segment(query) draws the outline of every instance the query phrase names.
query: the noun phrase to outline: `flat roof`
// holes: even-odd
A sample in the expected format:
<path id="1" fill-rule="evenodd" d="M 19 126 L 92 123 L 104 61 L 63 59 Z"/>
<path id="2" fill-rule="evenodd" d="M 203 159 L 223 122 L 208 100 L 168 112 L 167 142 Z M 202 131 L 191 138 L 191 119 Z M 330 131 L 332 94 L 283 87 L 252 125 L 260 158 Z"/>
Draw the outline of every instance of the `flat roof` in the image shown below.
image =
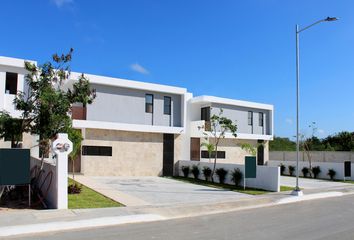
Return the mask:
<path id="1" fill-rule="evenodd" d="M 246 101 L 232 99 L 226 98 L 217 97 L 213 96 L 209 96 L 203 95 L 204 96 L 199 96 L 195 97 L 190 100 L 191 103 L 199 103 L 203 104 L 204 103 L 216 103 L 228 105 L 245 107 L 262 109 L 271 110 L 275 109 L 274 108 L 273 105 L 261 103 Z"/>

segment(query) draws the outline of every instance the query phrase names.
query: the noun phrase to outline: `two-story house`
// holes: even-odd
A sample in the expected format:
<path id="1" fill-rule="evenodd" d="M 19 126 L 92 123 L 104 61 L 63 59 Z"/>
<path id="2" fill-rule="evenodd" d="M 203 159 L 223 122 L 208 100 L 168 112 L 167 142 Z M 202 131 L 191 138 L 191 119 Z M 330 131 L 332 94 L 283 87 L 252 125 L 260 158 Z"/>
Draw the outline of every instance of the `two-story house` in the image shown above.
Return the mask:
<path id="1" fill-rule="evenodd" d="M 96 98 L 92 104 L 85 107 L 79 104 L 72 106 L 72 116 L 74 128 L 80 129 L 84 139 L 82 143 L 81 156 L 75 162 L 75 170 L 87 175 L 150 176 L 165 175 L 173 175 L 175 163 L 179 160 L 208 161 L 208 154 L 201 144 L 206 138 L 205 132 L 210 131 L 210 117 L 222 108 L 224 116 L 234 120 L 238 127 L 236 139 L 229 134 L 221 142 L 217 154 L 218 162 L 237 163 L 242 163 L 247 152 L 241 148 L 240 144 L 246 142 L 258 147 L 258 164 L 263 165 L 268 160 L 268 143 L 273 137 L 273 106 L 271 105 L 207 96 L 195 97 L 184 88 L 170 86 L 95 75 L 85 74 L 96 91 Z M 17 91 L 27 91 L 27 87 L 24 81 L 25 72 L 23 59 L 0 57 L 0 109 L 8 111 L 15 117 L 21 115 L 15 109 L 12 103 Z M 69 80 L 63 87 L 71 87 L 78 77 L 79 73 L 72 72 Z M 9 146 L 8 142 L 3 140 L 1 146 Z M 26 140 L 24 136 L 24 146 L 29 146 Z"/>

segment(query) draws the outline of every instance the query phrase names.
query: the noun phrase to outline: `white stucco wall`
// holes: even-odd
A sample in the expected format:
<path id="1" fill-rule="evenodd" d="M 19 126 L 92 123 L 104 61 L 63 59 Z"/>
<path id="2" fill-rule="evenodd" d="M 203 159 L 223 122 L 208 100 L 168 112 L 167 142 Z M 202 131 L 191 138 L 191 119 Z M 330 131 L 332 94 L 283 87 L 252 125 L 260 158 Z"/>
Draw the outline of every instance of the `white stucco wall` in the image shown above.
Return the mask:
<path id="1" fill-rule="evenodd" d="M 257 177 L 253 179 L 246 179 L 246 187 L 258 188 L 271 191 L 280 192 L 280 168 L 277 166 L 257 166 Z M 183 173 L 181 169 L 182 166 L 188 166 L 193 167 L 191 166 L 196 165 L 200 167 L 201 173 L 200 177 L 203 178 L 202 171 L 203 167 L 208 167 L 212 169 L 213 167 L 213 163 L 202 162 L 194 161 L 187 161 L 183 160 L 177 162 L 175 170 L 177 170 L 175 173 L 180 176 L 183 176 Z M 242 172 L 244 177 L 244 165 L 240 164 L 231 164 L 217 163 L 215 168 L 223 168 L 228 171 L 228 176 L 227 174 L 225 183 L 230 184 L 235 184 L 231 180 L 231 173 L 235 168 L 239 168 Z M 241 185 L 243 186 L 243 181 L 241 181 Z M 192 174 L 189 176 L 192 178 Z M 216 178 L 217 180 L 217 175 Z"/>
<path id="2" fill-rule="evenodd" d="M 329 169 L 333 169 L 337 172 L 334 178 L 338 180 L 343 180 L 344 178 L 344 163 L 328 162 L 312 162 L 312 167 L 319 166 L 320 166 L 321 172 L 318 176 L 318 178 L 325 179 L 330 179 L 330 178 L 327 174 Z M 285 167 L 286 165 L 285 174 L 289 174 L 288 170 L 288 166 L 291 165 L 295 167 L 296 167 L 296 161 L 281 161 L 269 160 L 268 162 L 268 166 L 272 166 L 272 167 L 276 166 L 280 166 L 282 163 Z M 308 167 L 309 169 L 309 162 L 307 161 L 299 161 L 299 164 L 300 176 L 302 176 L 302 172 L 301 171 L 303 167 Z M 351 163 L 351 180 L 354 180 L 354 163 Z"/>

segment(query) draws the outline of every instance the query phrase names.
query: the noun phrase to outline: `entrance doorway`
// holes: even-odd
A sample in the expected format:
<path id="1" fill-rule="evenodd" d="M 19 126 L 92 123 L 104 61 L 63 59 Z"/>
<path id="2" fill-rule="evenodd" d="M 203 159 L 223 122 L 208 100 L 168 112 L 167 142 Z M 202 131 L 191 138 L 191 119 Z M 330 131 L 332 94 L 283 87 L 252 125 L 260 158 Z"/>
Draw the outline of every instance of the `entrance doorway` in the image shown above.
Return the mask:
<path id="1" fill-rule="evenodd" d="M 163 168 L 162 175 L 165 176 L 173 176 L 174 168 L 174 135 L 172 134 L 163 134 Z"/>

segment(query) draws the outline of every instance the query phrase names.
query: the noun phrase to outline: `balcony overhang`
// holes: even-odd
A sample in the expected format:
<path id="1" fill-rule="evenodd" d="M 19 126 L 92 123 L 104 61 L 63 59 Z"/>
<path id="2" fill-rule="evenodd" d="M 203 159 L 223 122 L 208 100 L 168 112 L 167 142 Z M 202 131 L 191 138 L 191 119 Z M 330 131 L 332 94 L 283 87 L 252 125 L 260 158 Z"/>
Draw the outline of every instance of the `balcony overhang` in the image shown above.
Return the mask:
<path id="1" fill-rule="evenodd" d="M 135 124 L 117 123 L 113 122 L 93 121 L 87 120 L 73 120 L 73 127 L 79 129 L 93 129 L 112 130 L 125 131 L 142 132 L 157 133 L 180 134 L 184 133 L 184 127 L 180 127 L 158 126 L 151 125 Z"/>

